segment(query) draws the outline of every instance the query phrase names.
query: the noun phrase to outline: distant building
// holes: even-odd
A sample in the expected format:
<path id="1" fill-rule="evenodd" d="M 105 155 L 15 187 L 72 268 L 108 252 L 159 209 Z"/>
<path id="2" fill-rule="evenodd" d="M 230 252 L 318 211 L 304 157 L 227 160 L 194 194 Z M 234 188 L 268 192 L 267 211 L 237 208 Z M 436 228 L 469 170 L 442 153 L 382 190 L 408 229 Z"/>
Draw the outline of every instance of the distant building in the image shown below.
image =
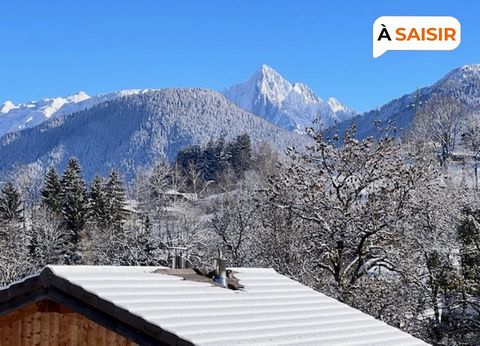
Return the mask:
<path id="1" fill-rule="evenodd" d="M 198 200 L 198 194 L 196 193 L 188 193 L 180 192 L 174 189 L 171 189 L 164 192 L 164 196 L 168 196 L 171 200 L 172 201 L 183 201 L 194 202 Z"/>
<path id="2" fill-rule="evenodd" d="M 26 344 L 31 345 L 281 345 L 413 345 L 425 345 L 425 343 L 374 318 L 311 289 L 270 269 L 244 268 L 231 268 L 228 277 L 228 287 L 224 288 L 210 278 L 188 269 L 173 269 L 153 267 L 71 266 L 48 266 L 39 273 L 0 289 L 0 345 Z"/>

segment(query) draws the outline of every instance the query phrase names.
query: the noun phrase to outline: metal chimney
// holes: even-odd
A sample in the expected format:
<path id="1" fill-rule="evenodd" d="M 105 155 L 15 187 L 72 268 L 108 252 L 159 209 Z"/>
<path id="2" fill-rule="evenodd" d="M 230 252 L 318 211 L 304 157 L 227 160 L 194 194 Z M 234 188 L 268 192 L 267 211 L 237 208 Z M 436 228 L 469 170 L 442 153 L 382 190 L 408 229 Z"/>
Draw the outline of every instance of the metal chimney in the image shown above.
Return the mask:
<path id="1" fill-rule="evenodd" d="M 171 247 L 170 249 L 174 250 L 174 254 L 171 258 L 171 268 L 174 269 L 185 269 L 186 265 L 185 257 L 184 257 L 183 253 L 186 249 L 187 248 L 179 247 Z"/>
<path id="2" fill-rule="evenodd" d="M 173 255 L 171 262 L 172 260 L 171 268 L 174 269 L 184 269 L 185 267 L 185 259 L 183 255 Z"/>
<path id="3" fill-rule="evenodd" d="M 218 258 L 214 259 L 214 281 L 224 287 L 227 287 L 227 279 L 226 266 L 226 262 L 222 257 L 222 253 L 220 249 L 219 253 Z"/>

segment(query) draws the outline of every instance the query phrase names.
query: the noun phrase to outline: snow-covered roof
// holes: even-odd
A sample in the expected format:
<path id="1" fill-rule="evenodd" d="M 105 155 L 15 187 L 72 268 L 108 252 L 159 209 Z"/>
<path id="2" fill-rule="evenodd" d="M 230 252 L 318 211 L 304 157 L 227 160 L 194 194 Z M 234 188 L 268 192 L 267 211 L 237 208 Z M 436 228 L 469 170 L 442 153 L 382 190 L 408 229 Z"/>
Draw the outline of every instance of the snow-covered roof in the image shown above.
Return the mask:
<path id="1" fill-rule="evenodd" d="M 75 287 L 79 287 L 102 300 L 113 304 L 117 307 L 143 319 L 148 323 L 195 345 L 396 345 L 426 345 L 422 341 L 323 294 L 313 290 L 270 269 L 246 268 L 230 268 L 245 289 L 236 291 L 216 286 L 210 283 L 185 280 L 181 277 L 153 272 L 160 267 L 67 266 L 48 266 L 50 276 L 66 280 Z"/>

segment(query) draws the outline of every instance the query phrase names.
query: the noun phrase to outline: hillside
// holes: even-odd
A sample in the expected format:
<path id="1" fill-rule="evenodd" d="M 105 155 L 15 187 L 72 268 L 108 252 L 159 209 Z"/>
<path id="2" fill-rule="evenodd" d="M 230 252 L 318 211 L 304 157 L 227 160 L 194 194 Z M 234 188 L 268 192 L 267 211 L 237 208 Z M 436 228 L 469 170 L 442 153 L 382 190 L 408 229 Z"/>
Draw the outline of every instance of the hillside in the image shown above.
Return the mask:
<path id="1" fill-rule="evenodd" d="M 462 101 L 469 111 L 476 111 L 480 110 L 480 64 L 462 66 L 454 70 L 445 75 L 441 80 L 430 86 L 422 88 L 391 101 L 377 109 L 366 112 L 351 119 L 347 120 L 336 126 L 342 130 L 354 124 L 357 126 L 358 132 L 357 133 L 360 138 L 377 134 L 377 132 L 374 122 L 378 121 L 380 127 L 385 127 L 390 121 L 401 133 L 410 128 L 415 112 L 416 108 L 436 95 L 442 95 L 449 96 Z"/>
<path id="2" fill-rule="evenodd" d="M 47 121 L 36 127 L 5 135 L 0 140 L 0 172 L 10 170 L 15 164 L 27 164 L 38 162 L 47 165 L 53 164 L 62 169 L 69 157 L 74 156 L 81 161 L 85 175 L 88 179 L 97 173 L 106 174 L 111 167 L 117 167 L 127 175 L 131 174 L 136 166 L 150 164 L 153 160 L 160 158 L 172 161 L 181 147 L 192 144 L 200 144 L 222 136 L 229 139 L 247 132 L 251 137 L 255 146 L 266 140 L 282 151 L 288 146 L 303 145 L 308 141 L 305 137 L 285 131 L 262 119 L 239 108 L 215 91 L 200 89 L 163 89 L 125 96 L 96 105 L 86 110 Z"/>

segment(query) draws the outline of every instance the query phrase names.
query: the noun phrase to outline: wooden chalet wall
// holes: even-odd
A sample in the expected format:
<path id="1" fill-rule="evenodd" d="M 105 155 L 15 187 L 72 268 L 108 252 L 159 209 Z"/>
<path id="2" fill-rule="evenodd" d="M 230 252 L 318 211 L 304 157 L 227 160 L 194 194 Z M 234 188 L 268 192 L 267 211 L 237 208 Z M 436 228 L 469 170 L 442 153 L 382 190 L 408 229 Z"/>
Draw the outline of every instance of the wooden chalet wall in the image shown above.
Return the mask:
<path id="1" fill-rule="evenodd" d="M 60 345 L 120 345 L 124 346 L 137 345 L 124 337 L 115 333 L 71 310 L 54 302 L 44 300 L 40 302 L 18 309 L 11 313 L 0 317 L 0 345 L 10 346 L 21 345 L 53 345 L 51 346 Z"/>

